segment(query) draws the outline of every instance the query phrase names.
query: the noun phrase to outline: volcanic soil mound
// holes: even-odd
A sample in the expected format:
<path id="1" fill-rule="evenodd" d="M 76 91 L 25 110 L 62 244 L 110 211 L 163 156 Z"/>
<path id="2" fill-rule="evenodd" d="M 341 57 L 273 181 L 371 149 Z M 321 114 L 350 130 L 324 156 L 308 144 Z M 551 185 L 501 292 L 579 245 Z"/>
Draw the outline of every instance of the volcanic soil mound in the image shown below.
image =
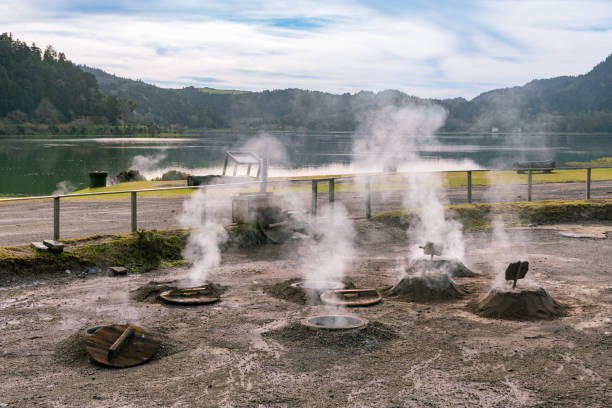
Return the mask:
<path id="1" fill-rule="evenodd" d="M 335 348 L 346 349 L 352 353 L 356 351 L 365 351 L 378 346 L 384 342 L 397 339 L 398 335 L 394 329 L 382 323 L 372 321 L 362 328 L 343 330 L 317 330 L 306 327 L 299 323 L 294 323 L 282 328 L 263 333 L 262 336 L 272 338 L 283 343 L 288 343 L 292 345 L 298 344 L 302 347 L 311 348 L 317 348 L 323 346 Z"/>
<path id="2" fill-rule="evenodd" d="M 421 302 L 455 299 L 465 296 L 466 292 L 455 284 L 451 277 L 445 273 L 426 273 L 428 274 L 410 275 L 404 276 L 396 285 L 385 291 L 385 296 L 394 296 L 401 300 Z"/>
<path id="3" fill-rule="evenodd" d="M 536 289 L 510 290 L 491 289 L 488 294 L 474 305 L 475 313 L 484 317 L 495 317 L 512 320 L 531 319 L 550 319 L 564 315 L 567 308 L 559 303 L 543 288 Z"/>
<path id="4" fill-rule="evenodd" d="M 152 303 L 159 303 L 158 295 L 165 291 L 178 288 L 183 286 L 179 280 L 173 280 L 169 281 L 163 281 L 159 282 L 155 281 L 151 281 L 144 285 L 129 292 L 132 299 L 139 302 Z M 208 286 L 212 296 L 218 297 L 226 291 L 227 287 L 217 284 L 209 282 L 205 282 L 204 284 L 197 286 Z"/>
<path id="5" fill-rule="evenodd" d="M 423 259 L 417 259 L 408 266 L 407 271 L 409 274 L 429 272 L 445 272 L 454 278 L 461 277 L 475 277 L 479 275 L 468 268 L 461 262 L 455 260 L 435 259 L 437 260 Z"/>
<path id="6" fill-rule="evenodd" d="M 313 289 L 306 289 L 294 286 L 293 284 L 303 281 L 305 279 L 297 278 L 293 278 L 263 288 L 264 293 L 276 298 L 285 300 L 299 304 L 322 304 L 319 296 L 322 291 L 318 291 Z M 350 289 L 355 288 L 354 282 L 348 278 L 343 279 L 344 289 Z"/>

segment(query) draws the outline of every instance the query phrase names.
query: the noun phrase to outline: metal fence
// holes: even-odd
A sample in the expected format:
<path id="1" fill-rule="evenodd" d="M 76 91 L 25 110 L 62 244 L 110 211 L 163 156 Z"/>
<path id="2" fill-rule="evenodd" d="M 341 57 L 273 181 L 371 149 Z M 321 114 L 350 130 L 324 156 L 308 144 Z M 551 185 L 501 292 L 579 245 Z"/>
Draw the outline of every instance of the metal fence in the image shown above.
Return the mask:
<path id="1" fill-rule="evenodd" d="M 38 196 L 0 199 L 0 203 L 49 199 L 53 201 L 53 238 L 56 240 L 60 239 L 60 199 L 67 198 L 112 195 L 129 194 L 131 203 L 131 231 L 135 232 L 138 228 L 138 194 L 141 193 L 174 190 L 193 190 L 198 189 L 206 193 L 207 190 L 218 188 L 247 187 L 257 187 L 260 192 L 267 192 L 269 187 L 279 183 L 311 183 L 311 215 L 316 216 L 318 211 L 319 185 L 328 184 L 328 202 L 332 206 L 336 198 L 336 186 L 339 181 L 353 180 L 363 185 L 365 202 L 364 215 L 369 219 L 372 215 L 372 181 L 377 178 L 407 176 L 415 173 L 394 173 L 375 173 L 352 175 L 341 175 L 328 178 L 310 178 L 258 181 L 197 186 L 184 186 L 147 189 L 87 193 L 60 195 Z M 473 203 L 473 189 L 472 176 L 474 172 L 509 171 L 521 170 L 527 173 L 527 201 L 533 201 L 533 172 L 539 170 L 529 169 L 480 169 L 476 170 L 467 170 L 432 172 L 427 173 L 466 173 L 466 203 Z M 591 179 L 592 169 L 609 169 L 612 167 L 565 167 L 554 170 L 585 170 L 585 199 L 591 199 Z"/>

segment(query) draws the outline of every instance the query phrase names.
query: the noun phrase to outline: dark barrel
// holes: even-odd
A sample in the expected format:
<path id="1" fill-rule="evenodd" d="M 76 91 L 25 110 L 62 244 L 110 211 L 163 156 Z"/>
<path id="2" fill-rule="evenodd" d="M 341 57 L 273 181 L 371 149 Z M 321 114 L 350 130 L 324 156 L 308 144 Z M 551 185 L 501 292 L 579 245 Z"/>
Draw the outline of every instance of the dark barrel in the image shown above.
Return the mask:
<path id="1" fill-rule="evenodd" d="M 90 181 L 89 186 L 90 188 L 105 187 L 106 185 L 107 172 L 103 171 L 93 171 L 88 173 Z"/>

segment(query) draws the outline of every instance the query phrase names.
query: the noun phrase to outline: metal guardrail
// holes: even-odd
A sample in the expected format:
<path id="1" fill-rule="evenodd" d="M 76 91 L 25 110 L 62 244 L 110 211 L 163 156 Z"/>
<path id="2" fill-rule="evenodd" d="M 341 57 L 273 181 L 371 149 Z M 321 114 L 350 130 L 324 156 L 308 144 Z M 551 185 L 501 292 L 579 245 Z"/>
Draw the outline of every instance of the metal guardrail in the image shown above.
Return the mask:
<path id="1" fill-rule="evenodd" d="M 259 186 L 259 192 L 266 192 L 269 184 L 290 183 L 302 183 L 311 182 L 312 186 L 311 215 L 317 216 L 318 188 L 319 183 L 328 183 L 329 189 L 329 204 L 333 205 L 335 201 L 335 186 L 337 180 L 346 179 L 364 179 L 365 195 L 365 214 L 367 218 L 371 218 L 372 189 L 372 179 L 376 177 L 395 176 L 414 174 L 414 172 L 392 172 L 388 173 L 367 173 L 348 175 L 340 175 L 329 178 L 308 178 L 258 181 L 197 186 L 184 186 L 147 189 L 114 191 L 57 195 L 23 197 L 0 199 L 0 203 L 44 199 L 53 199 L 53 239 L 60 240 L 60 198 L 67 198 L 108 195 L 130 194 L 131 208 L 131 231 L 136 232 L 138 227 L 137 206 L 137 193 L 177 190 L 200 189 L 205 193 L 207 189 L 216 187 L 220 188 L 252 186 Z M 485 169 L 424 172 L 422 173 L 466 173 L 467 181 L 467 202 L 472 204 L 472 172 L 505 171 L 527 171 L 527 201 L 532 201 L 533 180 L 532 173 L 538 169 L 519 168 L 512 169 Z M 554 170 L 586 170 L 585 184 L 586 188 L 586 199 L 591 199 L 591 169 L 608 169 L 612 167 L 558 167 Z"/>

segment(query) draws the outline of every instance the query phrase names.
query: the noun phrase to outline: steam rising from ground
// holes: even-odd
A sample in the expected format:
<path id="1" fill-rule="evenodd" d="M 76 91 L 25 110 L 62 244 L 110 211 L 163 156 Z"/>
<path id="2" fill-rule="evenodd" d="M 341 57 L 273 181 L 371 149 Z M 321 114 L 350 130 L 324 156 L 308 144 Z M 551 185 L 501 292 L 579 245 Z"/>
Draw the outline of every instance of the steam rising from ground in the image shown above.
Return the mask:
<path id="1" fill-rule="evenodd" d="M 435 143 L 434 133 L 443 125 L 446 117 L 446 112 L 441 106 L 428 104 L 414 104 L 404 107 L 386 106 L 365 116 L 361 121 L 354 147 L 354 153 L 360 157 L 360 164 L 366 167 L 379 166 L 378 171 L 396 168 L 400 162 L 404 164 L 408 161 L 422 161 L 415 152 L 419 145 Z"/>
<path id="2" fill-rule="evenodd" d="M 65 195 L 71 193 L 71 192 L 76 190 L 76 187 L 66 180 L 62 181 L 61 181 L 56 184 L 56 188 L 52 193 L 51 195 Z"/>
<path id="3" fill-rule="evenodd" d="M 330 289 L 329 282 L 341 282 L 346 273 L 354 254 L 354 240 L 355 232 L 351 221 L 348 217 L 346 209 L 338 202 L 332 207 L 323 207 L 321 217 L 317 222 L 316 230 L 321 239 L 314 240 L 303 249 L 302 258 L 304 262 L 302 266 L 302 272 L 309 285 L 319 290 Z"/>
<path id="4" fill-rule="evenodd" d="M 404 208 L 411 210 L 416 214 L 407 234 L 413 244 L 410 251 L 411 258 L 423 257 L 423 251 L 418 247 L 430 241 L 441 246 L 445 257 L 464 261 L 464 247 L 461 224 L 449 218 L 443 206 L 448 203 L 439 173 L 416 172 L 412 169 L 444 170 L 434 168 L 417 154 L 421 146 L 438 145 L 435 133 L 444 123 L 447 113 L 441 106 L 430 104 L 413 104 L 405 107 L 387 106 L 365 117 L 358 133 L 360 137 L 355 144 L 355 153 L 362 158 L 361 164 L 366 167 L 379 166 L 378 171 L 385 170 L 408 169 L 410 187 L 406 192 L 403 200 Z"/>
<path id="5" fill-rule="evenodd" d="M 270 160 L 270 162 L 277 166 L 281 166 L 286 165 L 289 161 L 286 149 L 282 142 L 273 136 L 265 132 L 261 132 L 254 137 L 245 142 L 238 150 L 254 152 L 256 154 L 261 158 L 266 158 Z"/>
<path id="6" fill-rule="evenodd" d="M 188 273 L 189 286 L 197 286 L 202 284 L 206 281 L 211 270 L 219 266 L 221 262 L 221 253 L 219 245 L 226 241 L 228 237 L 224 227 L 212 217 L 206 217 L 206 196 L 203 190 L 199 190 L 189 198 L 183 202 L 183 211 L 179 217 L 179 221 L 183 227 L 189 228 L 192 230 L 188 238 L 187 244 L 183 252 L 183 257 L 192 264 Z"/>
<path id="7" fill-rule="evenodd" d="M 160 163 L 167 157 L 166 153 L 162 152 L 154 155 L 138 155 L 133 158 L 131 163 L 129 167 L 130 170 L 138 170 L 142 174 L 148 173 L 159 167 Z"/>

